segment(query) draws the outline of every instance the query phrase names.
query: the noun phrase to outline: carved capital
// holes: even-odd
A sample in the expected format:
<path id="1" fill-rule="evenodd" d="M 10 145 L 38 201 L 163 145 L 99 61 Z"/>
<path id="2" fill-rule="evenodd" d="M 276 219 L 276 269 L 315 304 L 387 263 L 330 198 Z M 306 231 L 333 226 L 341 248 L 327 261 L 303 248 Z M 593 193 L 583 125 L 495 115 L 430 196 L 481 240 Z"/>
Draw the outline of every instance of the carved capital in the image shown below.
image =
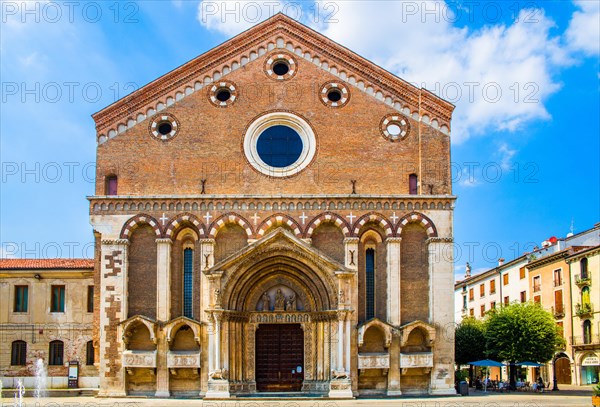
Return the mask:
<path id="1" fill-rule="evenodd" d="M 385 239 L 386 243 L 401 243 L 402 239 L 401 237 L 389 237 Z"/>
<path id="2" fill-rule="evenodd" d="M 158 238 L 154 241 L 158 244 L 165 244 L 172 245 L 173 242 L 172 241 L 170 238 Z"/>
<path id="3" fill-rule="evenodd" d="M 104 239 L 100 241 L 102 245 L 115 245 L 128 246 L 130 243 L 131 242 L 127 239 Z"/>
<path id="4" fill-rule="evenodd" d="M 428 238 L 426 241 L 427 244 L 434 243 L 453 243 L 454 239 L 451 237 L 430 237 L 432 238 Z"/>

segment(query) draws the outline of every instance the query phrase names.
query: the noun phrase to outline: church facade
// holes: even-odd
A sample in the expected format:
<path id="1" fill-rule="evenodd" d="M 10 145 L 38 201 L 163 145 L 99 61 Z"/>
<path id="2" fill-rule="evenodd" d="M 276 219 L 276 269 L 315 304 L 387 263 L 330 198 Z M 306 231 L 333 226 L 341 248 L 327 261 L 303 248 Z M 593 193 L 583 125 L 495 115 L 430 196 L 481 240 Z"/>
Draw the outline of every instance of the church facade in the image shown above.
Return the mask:
<path id="1" fill-rule="evenodd" d="M 318 33 L 280 13 L 176 69 L 94 115 L 97 132 L 97 185 L 90 202 L 90 219 L 96 237 L 94 337 L 101 396 L 143 395 L 224 398 L 273 392 L 349 398 L 363 395 L 454 394 L 453 267 L 452 250 L 454 197 L 451 190 L 449 129 L 453 105 L 404 81 Z"/>

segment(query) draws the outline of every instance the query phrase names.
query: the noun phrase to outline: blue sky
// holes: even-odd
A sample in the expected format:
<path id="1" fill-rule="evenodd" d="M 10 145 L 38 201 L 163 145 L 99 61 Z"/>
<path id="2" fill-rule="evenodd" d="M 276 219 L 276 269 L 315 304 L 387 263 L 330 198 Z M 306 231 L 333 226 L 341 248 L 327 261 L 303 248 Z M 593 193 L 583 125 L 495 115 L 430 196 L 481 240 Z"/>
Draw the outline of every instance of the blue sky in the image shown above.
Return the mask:
<path id="1" fill-rule="evenodd" d="M 283 11 L 410 82 L 427 87 L 456 104 L 451 138 L 455 193 L 458 197 L 455 214 L 456 268 L 460 274 L 469 260 L 476 270 L 484 270 L 502 257 L 509 260 L 551 236 L 564 237 L 573 225 L 576 233 L 600 221 L 600 117 L 599 93 L 600 3 L 596 1 L 472 2 L 396 2 L 392 1 L 300 2 L 145 1 L 141 2 L 1 2 L 0 44 L 2 96 L 0 116 L 2 170 L 0 208 L 1 255 L 16 257 L 92 257 L 92 231 L 88 221 L 87 195 L 94 194 L 95 129 L 91 114 L 278 11 Z"/>

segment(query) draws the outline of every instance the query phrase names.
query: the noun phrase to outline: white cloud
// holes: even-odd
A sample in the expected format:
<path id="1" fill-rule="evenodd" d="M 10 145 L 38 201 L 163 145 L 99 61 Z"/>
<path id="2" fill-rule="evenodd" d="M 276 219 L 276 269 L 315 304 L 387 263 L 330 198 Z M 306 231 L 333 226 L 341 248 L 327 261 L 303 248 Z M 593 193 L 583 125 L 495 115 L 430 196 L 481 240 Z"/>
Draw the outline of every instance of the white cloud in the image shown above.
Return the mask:
<path id="1" fill-rule="evenodd" d="M 544 105 L 548 97 L 559 89 L 561 85 L 552 77 L 555 68 L 570 63 L 569 56 L 560 44 L 560 38 L 549 34 L 555 24 L 540 10 L 522 10 L 517 22 L 510 25 L 486 25 L 479 29 L 456 28 L 452 23 L 453 18 L 443 18 L 446 14 L 440 11 L 441 19 L 424 13 L 424 9 L 408 16 L 405 2 L 343 2 L 338 15 L 339 23 L 324 27 L 323 33 L 415 84 L 429 89 L 457 106 L 453 118 L 453 141 L 460 142 L 474 135 L 483 135 L 492 130 L 516 131 L 525 123 L 537 119 L 548 119 L 549 115 Z M 431 11 L 435 4 L 442 8 L 444 3 L 427 2 Z"/>
<path id="2" fill-rule="evenodd" d="M 578 11 L 574 13 L 565 37 L 553 34 L 555 23 L 546 16 L 543 9 L 522 9 L 516 21 L 508 25 L 491 23 L 478 28 L 459 28 L 455 22 L 465 18 L 485 18 L 481 10 L 450 7 L 443 1 L 405 2 L 399 1 L 364 1 L 336 2 L 334 8 L 329 8 L 329 2 L 317 1 L 303 4 L 304 8 L 298 12 L 298 3 L 283 1 L 270 2 L 242 1 L 213 1 L 203 0 L 198 9 L 198 19 L 206 28 L 232 36 L 281 11 L 310 25 L 327 36 L 416 85 L 427 88 L 457 106 L 453 118 L 452 138 L 454 142 L 462 142 L 473 136 L 481 136 L 496 130 L 515 132 L 531 121 L 550 119 L 544 102 L 562 86 L 556 76 L 560 68 L 573 63 L 572 54 L 574 50 L 590 53 L 598 52 L 600 2 L 577 0 Z M 328 16 L 330 23 L 324 23 Z"/>
<path id="3" fill-rule="evenodd" d="M 600 52 L 600 2 L 596 1 L 582 0 L 578 0 L 574 2 L 578 6 L 579 10 L 573 13 L 569 26 L 566 32 L 566 38 L 568 46 L 574 51 L 581 51 L 588 55 L 597 56 Z"/>
<path id="4" fill-rule="evenodd" d="M 500 165 L 503 170 L 507 170 L 510 169 L 512 163 L 512 159 L 517 152 L 517 150 L 510 148 L 508 144 L 502 141 L 498 149 L 498 153 L 500 161 Z"/>
<path id="5" fill-rule="evenodd" d="M 475 167 L 466 167 L 462 169 L 459 181 L 458 179 L 458 184 L 463 187 L 474 187 L 479 185 L 482 183 L 476 179 L 475 173 L 474 171 Z"/>
<path id="6" fill-rule="evenodd" d="M 201 24 L 210 30 L 220 32 L 229 36 L 233 36 L 282 11 L 294 18 L 301 18 L 302 13 L 297 6 L 298 3 L 293 3 L 282 1 L 263 1 L 241 0 L 230 0 L 218 1 L 202 0 L 199 5 L 197 18 Z"/>

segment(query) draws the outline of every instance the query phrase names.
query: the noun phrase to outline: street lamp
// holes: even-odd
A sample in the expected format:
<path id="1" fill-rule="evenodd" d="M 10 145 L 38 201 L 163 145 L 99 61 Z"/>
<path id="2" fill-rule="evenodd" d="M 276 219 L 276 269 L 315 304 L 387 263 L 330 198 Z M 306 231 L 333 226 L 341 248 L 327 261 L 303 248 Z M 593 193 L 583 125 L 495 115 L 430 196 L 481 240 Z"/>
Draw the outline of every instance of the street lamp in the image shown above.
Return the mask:
<path id="1" fill-rule="evenodd" d="M 556 366 L 556 354 L 555 357 L 553 359 L 553 386 L 552 391 L 559 391 L 559 389 L 557 385 Z"/>

